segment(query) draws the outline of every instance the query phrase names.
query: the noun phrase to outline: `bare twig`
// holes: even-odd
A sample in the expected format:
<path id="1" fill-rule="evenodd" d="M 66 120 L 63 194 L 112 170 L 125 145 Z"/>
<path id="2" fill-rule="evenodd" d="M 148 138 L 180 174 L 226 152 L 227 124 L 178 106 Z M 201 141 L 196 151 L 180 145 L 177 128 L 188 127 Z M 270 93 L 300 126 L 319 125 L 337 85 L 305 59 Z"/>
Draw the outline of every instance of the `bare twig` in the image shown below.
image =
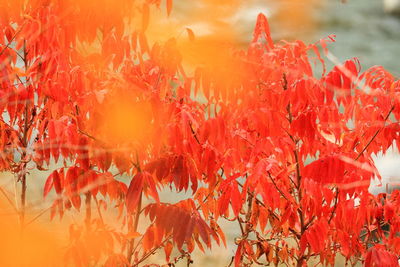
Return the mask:
<path id="1" fill-rule="evenodd" d="M 269 176 L 271 181 L 275 188 L 281 195 L 285 200 L 289 201 L 289 200 L 286 196 L 279 188 L 273 178 L 270 172 L 268 170 L 267 174 L 268 172 L 268 176 Z"/>
<path id="2" fill-rule="evenodd" d="M 18 209 L 17 208 L 14 204 L 13 202 L 8 196 L 4 189 L 0 186 L 0 191 L 4 196 L 15 211 L 17 213 L 18 213 Z"/>
<path id="3" fill-rule="evenodd" d="M 33 218 L 24 225 L 25 228 L 29 225 L 31 224 L 39 218 L 49 210 L 50 210 L 52 206 L 49 207 L 43 210 Z"/>

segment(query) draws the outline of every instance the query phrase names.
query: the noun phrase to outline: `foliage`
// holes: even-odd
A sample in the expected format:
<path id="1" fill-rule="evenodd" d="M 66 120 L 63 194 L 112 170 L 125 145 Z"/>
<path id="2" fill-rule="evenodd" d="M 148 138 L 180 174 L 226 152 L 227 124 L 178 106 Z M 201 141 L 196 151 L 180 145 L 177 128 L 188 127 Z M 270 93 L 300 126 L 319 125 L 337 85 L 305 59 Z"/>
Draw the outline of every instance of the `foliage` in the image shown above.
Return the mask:
<path id="1" fill-rule="evenodd" d="M 334 265 L 337 253 L 353 264 L 361 261 L 367 266 L 397 266 L 400 248 L 400 193 L 375 196 L 368 193 L 370 179 L 379 175 L 370 155 L 386 150 L 395 142 L 399 148 L 400 82 L 381 67 L 374 67 L 362 73 L 357 59 L 349 60 L 326 73 L 323 53 L 328 54 L 327 44 L 334 41 L 334 35 L 308 45 L 300 41 L 275 43 L 272 39 L 266 17 L 258 14 L 252 42 L 245 51 L 233 49 L 223 59 L 189 67 L 180 53 L 179 40 L 172 38 L 164 42 L 150 42 L 146 37 L 151 11 L 165 7 L 167 16 L 172 15 L 172 1 L 90 1 L 15 0 L 1 2 L 1 77 L 0 170 L 13 172 L 21 184 L 20 209 L 20 225 L 25 226 L 26 187 L 31 181 L 27 172 L 28 164 L 40 170 L 54 166 L 51 162 L 61 162 L 63 166 L 52 171 L 44 186 L 44 198 L 53 190 L 56 196 L 51 207 L 51 218 L 69 211 L 84 214 L 84 223 L 70 226 L 70 243 L 65 254 L 65 263 L 74 265 L 139 266 L 160 249 L 165 249 L 165 262 L 171 266 L 185 257 L 190 265 L 192 251 L 226 244 L 224 233 L 217 223 L 224 219 L 238 221 L 240 233 L 235 240 L 237 248 L 231 264 L 239 266 L 286 263 L 304 267 L 310 259 L 325 265 Z M 159 196 L 160 189 L 170 187 L 176 192 L 189 191 L 192 197 L 177 203 L 163 203 Z M 101 213 L 101 203 L 118 210 L 119 228 L 111 228 Z M 196 42 L 195 32 L 186 28 L 189 42 Z M 138 224 L 147 222 L 144 232 L 139 232 Z M 324 73 L 319 77 L 315 72 L 319 64 Z M 179 254 L 171 258 L 172 250 Z"/>

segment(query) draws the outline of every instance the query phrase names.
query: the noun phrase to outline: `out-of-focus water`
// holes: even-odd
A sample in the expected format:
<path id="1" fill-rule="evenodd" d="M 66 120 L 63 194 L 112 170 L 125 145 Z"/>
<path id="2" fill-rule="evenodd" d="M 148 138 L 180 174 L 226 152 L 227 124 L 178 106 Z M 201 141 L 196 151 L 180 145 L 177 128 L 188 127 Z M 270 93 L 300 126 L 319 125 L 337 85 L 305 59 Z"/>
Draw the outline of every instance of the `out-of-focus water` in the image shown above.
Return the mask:
<path id="1" fill-rule="evenodd" d="M 352 57 L 358 57 L 362 65 L 365 69 L 374 65 L 382 65 L 398 78 L 400 75 L 400 61 L 396 59 L 400 51 L 400 18 L 383 13 L 382 1 L 378 0 L 349 0 L 347 4 L 341 4 L 336 1 L 326 1 L 325 7 L 316 14 L 320 25 L 315 37 L 321 37 L 330 34 L 337 34 L 337 43 L 331 46 L 331 50 L 338 58 L 343 60 Z"/>
<path id="2" fill-rule="evenodd" d="M 162 24 L 180 25 L 182 27 L 191 27 L 197 36 L 213 34 L 215 38 L 233 38 L 243 49 L 252 38 L 252 34 L 258 13 L 262 12 L 268 17 L 273 39 L 277 41 L 282 39 L 289 40 L 302 40 L 308 43 L 313 43 L 331 34 L 336 34 L 336 43 L 329 46 L 330 51 L 341 61 L 354 57 L 359 57 L 364 70 L 374 65 L 382 65 L 396 76 L 400 76 L 400 62 L 396 57 L 400 50 L 400 18 L 384 13 L 383 0 L 255 0 L 218 0 L 214 1 L 208 0 L 176 2 L 172 16 L 166 20 Z"/>
<path id="3" fill-rule="evenodd" d="M 400 18 L 384 13 L 382 0 L 348 0 L 346 4 L 338 0 L 322 0 L 318 1 L 308 0 L 301 1 L 295 0 L 282 0 L 278 1 L 268 0 L 253 1 L 241 8 L 234 17 L 234 24 L 240 32 L 244 42 L 249 41 L 256 17 L 259 12 L 265 13 L 269 18 L 272 36 L 276 40 L 284 39 L 289 40 L 299 39 L 308 42 L 315 42 L 331 34 L 336 34 L 336 42 L 329 47 L 331 52 L 342 61 L 354 57 L 359 57 L 364 70 L 374 65 L 382 65 L 396 76 L 400 76 L 400 61 L 396 57 L 400 52 Z"/>

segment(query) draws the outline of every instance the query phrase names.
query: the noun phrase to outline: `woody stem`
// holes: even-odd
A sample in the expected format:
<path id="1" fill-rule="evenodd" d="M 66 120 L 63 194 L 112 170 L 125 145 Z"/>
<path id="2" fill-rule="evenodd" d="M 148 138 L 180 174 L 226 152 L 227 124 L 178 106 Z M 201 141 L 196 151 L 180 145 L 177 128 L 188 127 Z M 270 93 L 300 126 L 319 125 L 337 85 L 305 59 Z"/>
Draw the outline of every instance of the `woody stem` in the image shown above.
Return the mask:
<path id="1" fill-rule="evenodd" d="M 24 226 L 25 217 L 26 199 L 27 184 L 26 183 L 26 162 L 22 162 L 20 166 L 22 166 L 21 167 L 18 174 L 18 181 L 20 181 L 22 186 L 21 187 L 21 196 L 20 194 L 21 205 L 19 213 L 20 221 L 21 233 L 22 233 Z M 26 160 L 26 152 L 28 144 L 28 132 L 29 128 L 28 123 L 29 123 L 28 114 L 28 102 L 25 103 L 24 116 L 24 123 L 23 134 L 22 138 L 23 152 L 21 156 L 21 160 L 24 161 Z M 23 59 L 25 67 L 25 71 L 26 70 L 28 69 L 26 57 L 27 54 L 26 49 L 26 41 L 24 41 L 23 54 Z"/>

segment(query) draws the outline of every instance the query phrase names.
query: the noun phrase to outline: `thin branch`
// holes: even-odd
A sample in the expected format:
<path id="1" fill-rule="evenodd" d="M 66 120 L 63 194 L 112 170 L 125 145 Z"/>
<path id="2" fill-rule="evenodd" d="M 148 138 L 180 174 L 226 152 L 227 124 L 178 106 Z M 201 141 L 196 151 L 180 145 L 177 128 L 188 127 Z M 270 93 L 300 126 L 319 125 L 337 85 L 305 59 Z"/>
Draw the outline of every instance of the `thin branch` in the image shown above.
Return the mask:
<path id="1" fill-rule="evenodd" d="M 239 215 L 236 220 L 237 220 L 240 227 L 240 228 L 242 235 L 242 239 L 245 235 L 245 232 L 240 220 L 240 219 Z"/>
<path id="2" fill-rule="evenodd" d="M 257 204 L 258 204 L 263 207 L 268 209 L 269 214 L 275 219 L 279 221 L 280 219 L 278 215 L 269 207 L 266 206 L 263 202 L 264 201 L 259 200 L 251 191 L 247 192 L 253 197 Z M 300 234 L 296 231 L 290 227 L 289 226 L 289 231 L 293 234 L 299 239 L 301 238 Z M 238 181 L 238 185 L 242 188 L 245 187 L 239 182 Z"/>
<path id="3" fill-rule="evenodd" d="M 228 267 L 232 266 L 234 259 L 234 257 L 232 256 L 230 261 L 228 265 L 226 266 Z"/>
<path id="4" fill-rule="evenodd" d="M 316 218 L 316 216 L 312 216 L 308 223 L 305 224 L 305 229 L 306 229 L 313 223 Z"/>
<path id="5" fill-rule="evenodd" d="M 85 132 L 80 129 L 78 129 L 79 132 L 84 135 L 91 139 L 95 140 L 96 141 L 100 141 L 97 139 L 93 136 Z"/>
<path id="6" fill-rule="evenodd" d="M 247 211 L 246 218 L 246 234 L 248 234 L 252 229 L 252 223 L 251 225 L 250 221 L 252 215 L 252 213 L 253 207 L 252 209 L 253 201 L 253 196 L 249 194 L 248 201 Z M 247 193 L 251 192 L 250 191 L 248 188 Z"/>
<path id="7" fill-rule="evenodd" d="M 395 107 L 393 104 L 391 108 L 384 119 L 384 125 L 379 129 L 378 129 L 365 146 L 355 159 L 356 162 L 368 148 L 373 141 L 380 132 L 381 130 L 385 128 L 385 126 L 386 120 L 387 120 L 394 109 Z"/>
<path id="8" fill-rule="evenodd" d="M 18 31 L 16 32 L 15 33 L 4 48 L 0 51 L 0 56 L 4 53 L 7 48 L 9 48 L 9 47 L 16 37 L 22 30 L 23 26 L 24 28 L 25 23 L 23 23 Z"/>
<path id="9" fill-rule="evenodd" d="M 52 206 L 49 207 L 43 210 L 37 215 L 24 225 L 25 228 L 29 225 L 31 224 L 44 214 L 49 210 L 50 210 Z"/>
<path id="10" fill-rule="evenodd" d="M 198 138 L 197 135 L 192 126 L 192 124 L 193 123 L 189 122 L 189 125 L 192 133 L 197 143 L 201 145 L 201 143 Z"/>
<path id="11" fill-rule="evenodd" d="M 134 265 L 133 263 L 132 267 L 139 266 L 139 264 L 146 260 L 149 257 L 156 251 L 162 247 L 163 247 L 166 242 L 171 238 L 172 238 L 172 234 L 170 234 L 162 241 L 160 245 L 152 249 L 147 253 L 139 260 Z"/>
<path id="12" fill-rule="evenodd" d="M 302 198 L 301 178 L 302 179 L 300 168 L 300 159 L 298 153 L 297 146 L 298 142 L 288 131 L 287 133 L 293 142 L 295 147 L 293 151 L 295 158 L 296 164 L 297 186 L 295 185 L 297 190 L 298 196 L 298 203 L 301 204 Z M 296 236 L 298 239 L 302 237 L 307 228 L 305 226 L 304 220 L 304 216 L 303 212 L 301 208 L 297 208 L 298 213 L 300 222 L 300 231 L 299 236 Z M 287 105 L 286 110 L 287 108 L 288 118 L 289 124 L 291 124 L 293 120 L 293 116 L 291 110 L 291 104 L 290 101 Z M 288 84 L 286 75 L 284 72 L 283 77 L 283 89 L 285 92 L 288 88 Z M 301 257 L 297 259 L 297 266 L 302 266 L 305 259 L 307 262 L 307 257 L 303 255 Z"/>
<path id="13" fill-rule="evenodd" d="M 133 254 L 136 252 L 143 239 L 145 235 L 143 234 L 138 241 L 136 245 L 133 249 Z"/>
<path id="14" fill-rule="evenodd" d="M 20 218 L 21 234 L 23 230 L 25 222 L 26 204 L 27 181 L 26 171 L 27 163 L 25 162 L 20 165 L 20 171 L 18 174 L 18 180 L 21 181 L 22 186 L 21 189 L 20 198 L 21 202 L 20 213 Z M 25 103 L 24 116 L 24 124 L 22 140 L 22 145 L 25 149 L 28 145 L 28 130 L 29 132 L 28 123 L 29 123 L 28 118 L 28 103 Z M 25 70 L 27 72 L 28 68 L 26 57 L 27 53 L 26 48 L 26 40 L 24 40 L 23 51 L 24 58 L 23 58 Z M 22 154 L 21 158 L 22 160 L 26 160 L 25 158 L 27 154 L 26 153 L 26 149 Z M 17 75 L 18 79 L 20 78 Z"/>
<path id="15" fill-rule="evenodd" d="M 17 208 L 14 204 L 13 202 L 8 196 L 4 189 L 0 186 L 0 191 L 4 196 L 10 204 L 15 211 L 17 213 L 18 213 L 18 209 Z"/>
<path id="16" fill-rule="evenodd" d="M 267 172 L 270 179 L 277 191 L 281 194 L 283 198 L 289 202 L 290 202 L 288 198 L 286 196 L 279 188 L 275 182 L 272 176 L 271 177 L 271 173 L 269 171 Z"/>
<path id="17" fill-rule="evenodd" d="M 335 200 L 334 204 L 333 209 L 328 220 L 328 224 L 330 224 L 330 223 L 333 218 L 334 214 L 335 214 L 338 202 L 339 193 L 339 189 L 337 186 L 336 189 Z"/>

